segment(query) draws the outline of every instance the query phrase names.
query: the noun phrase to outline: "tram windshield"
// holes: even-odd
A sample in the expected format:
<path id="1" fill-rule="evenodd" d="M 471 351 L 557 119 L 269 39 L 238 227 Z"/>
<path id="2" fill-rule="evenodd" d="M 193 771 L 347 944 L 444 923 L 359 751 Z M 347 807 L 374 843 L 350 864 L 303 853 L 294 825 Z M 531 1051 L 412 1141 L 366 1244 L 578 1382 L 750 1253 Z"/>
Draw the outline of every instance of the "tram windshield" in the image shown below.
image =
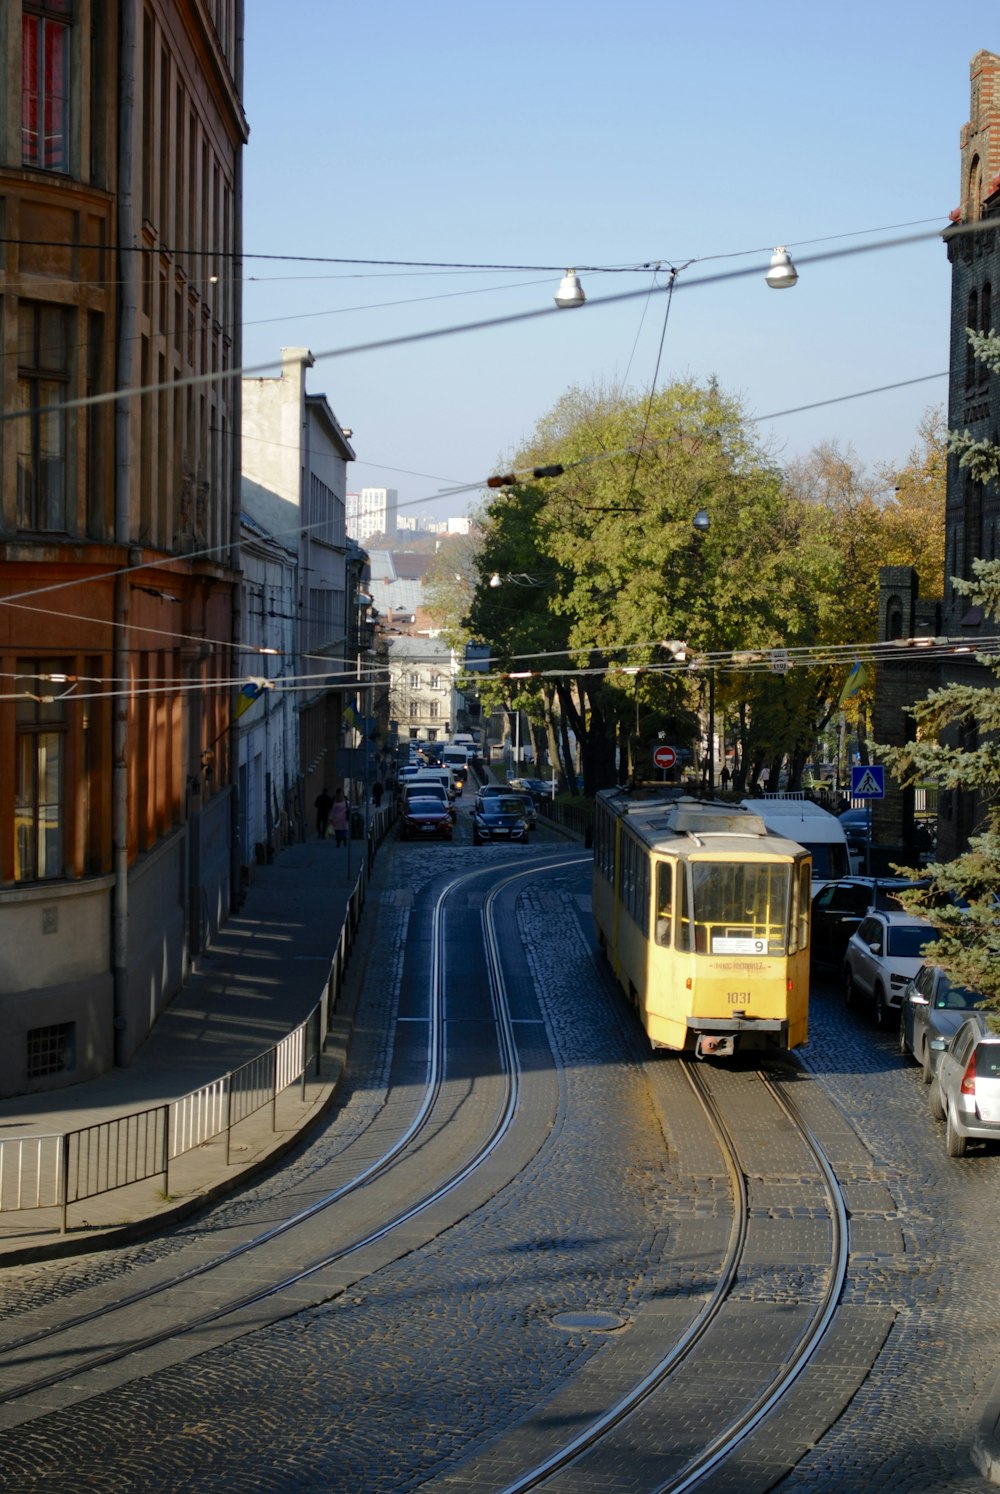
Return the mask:
<path id="1" fill-rule="evenodd" d="M 690 862 L 690 884 L 681 877 L 678 940 L 679 947 L 704 953 L 783 955 L 787 952 L 793 867 L 786 863 Z"/>

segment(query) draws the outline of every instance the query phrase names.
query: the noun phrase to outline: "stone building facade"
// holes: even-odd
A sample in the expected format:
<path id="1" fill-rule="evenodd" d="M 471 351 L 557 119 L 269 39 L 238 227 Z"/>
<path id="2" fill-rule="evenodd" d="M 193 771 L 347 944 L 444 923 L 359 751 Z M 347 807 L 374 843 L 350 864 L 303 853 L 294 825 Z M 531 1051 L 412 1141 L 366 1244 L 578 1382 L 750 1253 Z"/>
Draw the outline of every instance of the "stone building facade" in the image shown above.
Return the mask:
<path id="1" fill-rule="evenodd" d="M 239 529 L 237 466 L 239 415 L 241 153 L 248 133 L 240 96 L 243 0 L 10 0 L 0 8 L 0 226 L 0 324 L 4 421 L 0 437 L 0 732 L 0 1011 L 0 1094 L 81 1081 L 130 1058 L 183 980 L 189 961 L 231 909 L 233 895 L 229 728 Z"/>
<path id="2" fill-rule="evenodd" d="M 984 637 L 997 635 L 998 624 L 969 603 L 954 586 L 955 578 L 972 579 L 974 559 L 997 559 L 1000 542 L 1000 494 L 994 484 L 980 485 L 949 456 L 947 473 L 945 566 L 940 601 L 918 598 L 915 573 L 904 567 L 883 568 L 880 579 L 879 640 L 948 638 L 954 646 L 939 659 L 921 662 L 919 641 L 893 661 L 880 663 L 873 724 L 876 741 L 890 745 L 908 740 L 913 728 L 907 708 L 938 685 L 955 682 L 990 686 L 995 678 L 974 661 L 974 648 Z M 960 201 L 943 236 L 952 273 L 951 287 L 948 425 L 951 430 L 967 431 L 977 440 L 1000 442 L 1000 384 L 972 355 L 966 329 L 987 332 L 995 328 L 994 294 L 1000 295 L 1000 56 L 984 50 L 972 58 L 970 117 L 960 133 Z M 938 857 L 946 861 L 962 850 L 979 822 L 982 809 L 974 792 L 942 792 L 938 800 Z M 908 849 L 912 840 L 913 798 L 894 787 L 874 809 L 875 836 L 881 843 Z"/>

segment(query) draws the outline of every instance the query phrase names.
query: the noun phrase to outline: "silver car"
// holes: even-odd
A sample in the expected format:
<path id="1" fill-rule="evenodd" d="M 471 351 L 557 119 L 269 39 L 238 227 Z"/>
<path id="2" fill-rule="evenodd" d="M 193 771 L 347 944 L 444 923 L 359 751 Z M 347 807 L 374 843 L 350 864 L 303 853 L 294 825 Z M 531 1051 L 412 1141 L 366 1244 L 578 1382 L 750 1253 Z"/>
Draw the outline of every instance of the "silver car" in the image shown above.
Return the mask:
<path id="1" fill-rule="evenodd" d="M 964 1157 L 969 1139 L 1000 1140 L 1000 1016 L 978 1012 L 965 1020 L 940 1057 L 930 1090 L 930 1105 L 933 1116 L 946 1121 L 946 1147 L 949 1157 Z"/>
<path id="2" fill-rule="evenodd" d="M 940 1055 L 965 1019 L 977 1009 L 984 999 L 981 992 L 954 983 L 939 965 L 925 963 L 903 993 L 900 1011 L 899 1047 L 902 1054 L 911 1053 L 922 1067 L 924 1083 L 930 1083 Z"/>

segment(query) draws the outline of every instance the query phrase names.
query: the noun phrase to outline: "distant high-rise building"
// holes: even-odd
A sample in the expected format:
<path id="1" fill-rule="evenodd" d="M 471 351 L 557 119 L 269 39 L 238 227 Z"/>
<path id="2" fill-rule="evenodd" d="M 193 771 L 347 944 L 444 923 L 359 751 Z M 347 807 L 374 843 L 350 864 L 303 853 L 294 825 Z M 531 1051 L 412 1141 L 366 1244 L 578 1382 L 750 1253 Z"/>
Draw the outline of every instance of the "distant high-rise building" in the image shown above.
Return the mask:
<path id="1" fill-rule="evenodd" d="M 380 487 L 364 487 L 360 493 L 347 493 L 347 531 L 349 536 L 363 544 L 370 536 L 383 535 L 392 538 L 396 535 L 398 498 L 397 490 Z"/>

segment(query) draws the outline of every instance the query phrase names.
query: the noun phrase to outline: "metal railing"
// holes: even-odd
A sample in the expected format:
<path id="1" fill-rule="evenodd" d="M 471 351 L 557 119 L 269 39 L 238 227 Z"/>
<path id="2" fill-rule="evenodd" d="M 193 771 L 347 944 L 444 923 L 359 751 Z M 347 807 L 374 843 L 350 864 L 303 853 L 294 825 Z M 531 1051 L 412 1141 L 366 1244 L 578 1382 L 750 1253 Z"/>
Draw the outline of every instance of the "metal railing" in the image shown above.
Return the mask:
<path id="1" fill-rule="evenodd" d="M 272 1048 L 199 1089 L 174 1100 L 66 1133 L 0 1139 L 0 1214 L 47 1208 L 59 1208 L 63 1233 L 67 1230 L 69 1206 L 120 1188 L 161 1176 L 163 1194 L 169 1194 L 170 1164 L 179 1157 L 224 1135 L 229 1166 L 233 1128 L 271 1105 L 273 1131 L 277 1130 L 277 1097 L 300 1080 L 305 1100 L 306 1081 L 311 1064 L 318 1075 L 323 1049 L 361 920 L 372 857 L 392 820 L 389 814 L 374 816 L 368 839 L 368 853 L 349 898 L 320 999 L 303 1022 Z"/>

